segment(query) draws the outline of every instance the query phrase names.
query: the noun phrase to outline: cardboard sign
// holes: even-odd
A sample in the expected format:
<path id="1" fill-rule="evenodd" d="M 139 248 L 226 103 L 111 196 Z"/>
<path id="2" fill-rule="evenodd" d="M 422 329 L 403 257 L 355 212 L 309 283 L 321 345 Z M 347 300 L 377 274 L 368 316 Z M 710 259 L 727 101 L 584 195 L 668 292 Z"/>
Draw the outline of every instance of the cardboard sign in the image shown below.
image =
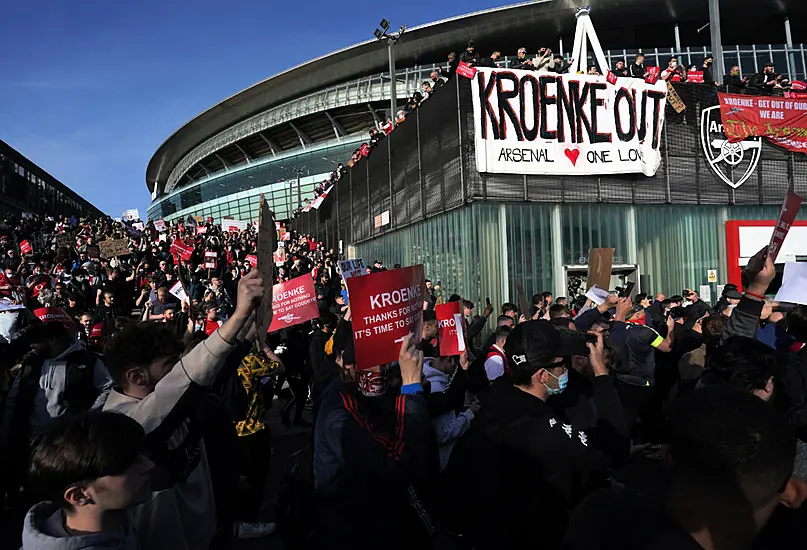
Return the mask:
<path id="1" fill-rule="evenodd" d="M 76 239 L 74 235 L 65 233 L 57 235 L 55 240 L 56 242 L 57 248 L 65 247 L 69 248 L 73 248 L 76 243 Z"/>
<path id="2" fill-rule="evenodd" d="M 443 304 L 439 304 L 435 306 L 435 312 L 437 316 L 438 328 L 438 337 L 441 356 L 447 356 L 458 355 L 464 352 L 466 348 L 464 324 L 465 320 L 462 314 L 460 301 Z"/>
<path id="3" fill-rule="evenodd" d="M 89 258 L 93 259 L 97 259 L 100 258 L 100 250 L 99 246 L 95 245 L 88 245 L 86 248 L 86 252 Z"/>
<path id="4" fill-rule="evenodd" d="M 180 302 L 184 302 L 189 301 L 188 295 L 181 282 L 177 281 L 169 290 L 169 293 L 176 297 Z"/>
<path id="5" fill-rule="evenodd" d="M 242 231 L 247 229 L 248 223 L 247 221 L 235 220 L 229 219 L 222 219 L 221 225 L 222 231 L 227 232 L 237 232 Z"/>
<path id="6" fill-rule="evenodd" d="M 410 267 L 349 278 L 347 284 L 350 296 L 356 360 L 356 368 L 360 370 L 391 362 L 396 360 L 404 337 L 412 332 L 414 342 L 419 342 L 422 335 L 423 304 L 426 293 L 423 264 Z"/>
<path id="7" fill-rule="evenodd" d="M 359 258 L 350 260 L 340 261 L 338 263 L 341 274 L 343 280 L 347 281 L 350 277 L 357 277 L 366 274 L 366 267 L 364 264 L 363 259 Z"/>
<path id="8" fill-rule="evenodd" d="M 310 274 L 305 274 L 290 281 L 274 285 L 272 292 L 273 297 L 272 304 L 273 316 L 267 332 L 272 332 L 308 321 L 319 316 L 313 279 Z"/>
<path id="9" fill-rule="evenodd" d="M 457 67 L 456 72 L 459 75 L 469 79 L 473 79 L 477 73 L 477 69 L 472 67 L 468 65 L 464 62 L 460 62 Z"/>
<path id="10" fill-rule="evenodd" d="M 257 256 L 253 255 L 245 255 L 245 260 L 249 263 L 252 268 L 256 268 L 258 263 Z"/>
<path id="11" fill-rule="evenodd" d="M 671 107 L 678 113 L 682 112 L 687 108 L 680 96 L 669 81 L 667 83 L 667 92 L 668 90 L 667 100 Z"/>
<path id="12" fill-rule="evenodd" d="M 260 197 L 258 221 L 259 223 L 257 239 L 257 267 L 266 287 L 275 281 L 275 266 L 273 262 L 273 253 L 277 248 L 277 235 L 274 223 L 274 216 L 263 194 Z M 257 333 L 260 349 L 265 345 L 266 335 L 270 328 L 274 318 L 273 293 L 265 292 L 261 303 L 256 309 L 256 317 Z"/>
<path id="13" fill-rule="evenodd" d="M 161 232 L 166 230 L 166 225 L 164 220 L 160 219 L 154 222 L 154 228 Z"/>
<path id="14" fill-rule="evenodd" d="M 192 246 L 184 244 L 181 240 L 175 239 L 172 243 L 169 249 L 170 253 L 181 258 L 181 259 L 186 261 L 190 260 L 194 250 Z"/>
<path id="15" fill-rule="evenodd" d="M 618 77 L 616 86 L 608 83 L 605 77 L 596 75 L 543 73 L 514 69 L 479 68 L 471 85 L 475 121 L 474 140 L 478 172 L 538 175 L 587 175 L 637 173 L 653 176 L 661 164 L 660 144 L 666 106 L 667 86 L 663 81 L 650 84 L 641 79 Z M 573 105 L 586 105 L 582 110 Z"/>
<path id="16" fill-rule="evenodd" d="M 791 101 L 769 96 L 754 96 L 718 93 L 724 135 L 732 143 L 740 142 L 751 137 L 763 136 L 771 143 L 793 152 L 807 153 L 807 101 Z"/>
<path id="17" fill-rule="evenodd" d="M 131 253 L 128 246 L 128 239 L 113 239 L 99 242 L 100 254 L 100 258 L 112 258 L 116 256 L 120 256 L 127 255 Z"/>
<path id="18" fill-rule="evenodd" d="M 589 258 L 587 274 L 586 288 L 590 288 L 595 285 L 605 289 L 609 289 L 611 280 L 612 268 L 615 248 L 591 248 L 589 254 Z"/>
<path id="19" fill-rule="evenodd" d="M 802 197 L 790 191 L 786 194 L 776 225 L 774 229 L 768 249 L 769 256 L 775 261 L 802 203 Z"/>
<path id="20" fill-rule="evenodd" d="M 31 245 L 28 240 L 24 240 L 20 242 L 20 251 L 22 255 L 26 255 L 32 253 L 33 250 Z"/>
<path id="21" fill-rule="evenodd" d="M 64 325 L 67 330 L 72 332 L 77 330 L 76 324 L 73 320 L 62 308 L 56 307 L 47 307 L 34 310 L 33 314 L 43 322 L 58 322 Z"/>

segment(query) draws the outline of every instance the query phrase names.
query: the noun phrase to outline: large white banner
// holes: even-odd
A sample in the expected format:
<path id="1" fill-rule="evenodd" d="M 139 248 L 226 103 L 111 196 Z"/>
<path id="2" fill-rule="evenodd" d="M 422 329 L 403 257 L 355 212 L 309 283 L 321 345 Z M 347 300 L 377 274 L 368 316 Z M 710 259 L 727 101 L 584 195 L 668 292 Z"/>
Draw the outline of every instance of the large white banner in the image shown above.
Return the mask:
<path id="1" fill-rule="evenodd" d="M 480 172 L 499 173 L 556 175 L 607 174 L 640 172 L 648 176 L 654 175 L 660 164 L 659 146 L 663 127 L 667 90 L 665 82 L 647 83 L 643 79 L 617 78 L 615 84 L 609 83 L 604 76 L 562 74 L 491 68 L 478 68 L 472 83 L 477 167 Z"/>
<path id="2" fill-rule="evenodd" d="M 220 222 L 222 231 L 227 232 L 237 232 L 246 230 L 248 226 L 249 222 L 242 220 L 234 220 L 222 219 Z"/>

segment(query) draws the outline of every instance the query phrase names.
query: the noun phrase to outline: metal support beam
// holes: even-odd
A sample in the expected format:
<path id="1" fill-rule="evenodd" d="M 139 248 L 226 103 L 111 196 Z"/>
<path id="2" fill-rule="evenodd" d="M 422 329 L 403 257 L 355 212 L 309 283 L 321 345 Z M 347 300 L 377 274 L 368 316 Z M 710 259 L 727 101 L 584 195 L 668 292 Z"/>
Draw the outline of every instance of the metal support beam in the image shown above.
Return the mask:
<path id="1" fill-rule="evenodd" d="M 722 84 L 725 72 L 725 66 L 722 45 L 721 26 L 719 0 L 709 0 L 709 13 L 711 45 L 711 49 L 714 62 L 712 67 L 714 82 Z"/>
<path id="2" fill-rule="evenodd" d="M 375 122 L 377 128 L 379 128 L 383 123 L 383 122 L 376 111 L 372 106 L 372 105 L 368 103 L 367 107 L 369 111 L 372 115 Z"/>
<path id="3" fill-rule="evenodd" d="M 795 55 L 792 50 L 793 45 L 791 29 L 789 17 L 785 17 L 785 32 L 786 44 L 788 51 L 787 59 L 788 65 L 789 79 L 792 80 L 795 78 L 796 69 L 795 62 Z"/>
<path id="4" fill-rule="evenodd" d="M 247 164 L 251 164 L 251 157 L 246 153 L 242 147 L 237 144 L 239 143 L 234 143 L 233 145 L 241 152 L 244 157 Z"/>
<path id="5" fill-rule="evenodd" d="M 336 138 L 339 139 L 347 135 L 347 133 L 341 123 L 332 116 L 330 112 L 326 110 L 325 114 L 331 123 L 335 133 Z"/>
<path id="6" fill-rule="evenodd" d="M 674 33 L 676 53 L 680 55 L 681 51 L 682 52 L 679 26 L 680 25 L 676 21 L 674 28 Z"/>
<path id="7" fill-rule="evenodd" d="M 217 153 L 214 153 L 214 156 L 224 165 L 225 169 L 229 169 L 230 165 Z"/>
<path id="8" fill-rule="evenodd" d="M 394 51 L 395 45 L 395 41 L 391 39 L 388 39 L 388 52 L 389 60 L 390 82 L 390 107 L 391 105 L 390 118 L 395 121 L 397 110 L 397 77 L 395 67 L 395 55 Z"/>
<path id="9" fill-rule="evenodd" d="M 292 122 L 288 123 L 297 135 L 302 147 L 305 148 L 305 146 L 313 143 L 313 140 L 304 132 L 296 125 Z"/>
<path id="10" fill-rule="evenodd" d="M 273 156 L 277 156 L 277 151 L 282 150 L 282 148 L 273 140 L 265 136 L 262 132 L 258 132 L 258 134 L 264 141 L 269 147 L 271 151 Z"/>

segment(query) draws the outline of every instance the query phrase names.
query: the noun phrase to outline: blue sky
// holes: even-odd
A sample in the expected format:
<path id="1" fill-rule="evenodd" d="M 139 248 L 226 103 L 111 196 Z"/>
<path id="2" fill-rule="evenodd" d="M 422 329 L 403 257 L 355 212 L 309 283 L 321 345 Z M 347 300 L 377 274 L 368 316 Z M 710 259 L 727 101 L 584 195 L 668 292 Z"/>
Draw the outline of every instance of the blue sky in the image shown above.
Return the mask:
<path id="1" fill-rule="evenodd" d="M 509 2 L 484 3 L 479 0 L 438 4 L 425 0 L 411 0 L 404 4 L 358 3 L 311 0 L 305 2 L 177 0 L 127 2 L 43 0 L 36 2 L 4 2 L 0 10 L 0 129 L 0 138 L 110 215 L 118 216 L 126 208 L 139 208 L 143 216 L 151 199 L 145 186 L 145 167 L 157 147 L 177 128 L 217 102 L 258 81 L 304 61 L 369 38 L 381 17 L 387 17 L 395 26 L 406 23 L 412 26 Z"/>

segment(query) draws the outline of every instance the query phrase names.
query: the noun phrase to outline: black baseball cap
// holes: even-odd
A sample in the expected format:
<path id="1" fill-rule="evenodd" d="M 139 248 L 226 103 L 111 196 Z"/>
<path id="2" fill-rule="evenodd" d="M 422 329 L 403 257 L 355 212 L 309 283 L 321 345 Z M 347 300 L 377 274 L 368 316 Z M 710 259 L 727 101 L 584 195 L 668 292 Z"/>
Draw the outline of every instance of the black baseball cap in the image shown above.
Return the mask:
<path id="1" fill-rule="evenodd" d="M 578 332 L 556 327 L 551 322 L 544 320 L 534 320 L 518 324 L 514 330 L 510 333 L 504 347 L 510 369 L 522 369 L 528 367 L 537 370 L 553 363 L 556 357 L 570 357 L 576 355 L 587 355 L 589 351 L 586 345 L 586 335 Z"/>
<path id="2" fill-rule="evenodd" d="M 736 299 L 738 300 L 742 298 L 742 294 L 739 291 L 735 289 L 731 289 L 723 292 L 723 296 L 728 299 Z"/>

